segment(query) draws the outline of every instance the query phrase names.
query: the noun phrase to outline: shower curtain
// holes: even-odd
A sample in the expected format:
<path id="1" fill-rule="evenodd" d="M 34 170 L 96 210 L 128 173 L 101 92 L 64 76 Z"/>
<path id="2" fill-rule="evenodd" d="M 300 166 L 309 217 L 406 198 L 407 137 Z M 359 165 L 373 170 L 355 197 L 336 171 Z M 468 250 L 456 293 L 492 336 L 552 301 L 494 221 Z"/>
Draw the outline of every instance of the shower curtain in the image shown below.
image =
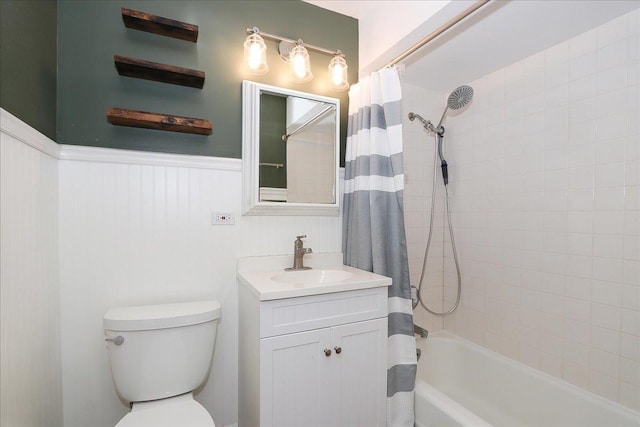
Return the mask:
<path id="1" fill-rule="evenodd" d="M 345 182 L 343 211 L 343 251 L 345 264 L 391 277 L 393 282 L 388 291 L 388 359 L 387 382 L 387 425 L 395 427 L 412 427 L 414 423 L 413 398 L 416 370 L 416 352 L 413 323 L 406 240 L 403 213 L 403 179 L 401 92 L 399 76 L 396 68 L 386 68 L 363 79 L 349 90 L 349 116 L 345 165 Z"/>

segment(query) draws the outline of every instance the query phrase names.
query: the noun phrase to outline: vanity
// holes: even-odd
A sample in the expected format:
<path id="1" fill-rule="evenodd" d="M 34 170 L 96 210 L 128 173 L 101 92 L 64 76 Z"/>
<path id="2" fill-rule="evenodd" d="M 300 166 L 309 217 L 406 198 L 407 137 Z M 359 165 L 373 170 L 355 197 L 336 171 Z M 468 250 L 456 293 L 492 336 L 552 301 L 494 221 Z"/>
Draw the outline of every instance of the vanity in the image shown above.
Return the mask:
<path id="1" fill-rule="evenodd" d="M 305 255 L 305 264 L 313 268 L 306 270 L 284 271 L 292 264 L 293 256 L 246 257 L 238 259 L 239 309 L 239 427 L 328 426 L 386 426 L 387 326 L 387 289 L 392 279 L 380 275 L 342 265 L 342 253 Z"/>

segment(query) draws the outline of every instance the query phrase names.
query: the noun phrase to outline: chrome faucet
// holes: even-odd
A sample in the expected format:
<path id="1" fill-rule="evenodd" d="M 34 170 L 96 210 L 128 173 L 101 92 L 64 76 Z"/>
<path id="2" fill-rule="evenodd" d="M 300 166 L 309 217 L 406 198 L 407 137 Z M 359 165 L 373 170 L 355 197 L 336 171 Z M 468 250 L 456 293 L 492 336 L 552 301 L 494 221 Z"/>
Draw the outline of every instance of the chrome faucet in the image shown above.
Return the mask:
<path id="1" fill-rule="evenodd" d="M 287 271 L 300 270 L 307 270 L 312 268 L 310 267 L 305 267 L 303 264 L 303 256 L 306 254 L 312 253 L 312 248 L 304 248 L 302 239 L 308 237 L 305 235 L 301 235 L 296 238 L 294 245 L 294 262 L 293 267 L 284 269 Z"/>

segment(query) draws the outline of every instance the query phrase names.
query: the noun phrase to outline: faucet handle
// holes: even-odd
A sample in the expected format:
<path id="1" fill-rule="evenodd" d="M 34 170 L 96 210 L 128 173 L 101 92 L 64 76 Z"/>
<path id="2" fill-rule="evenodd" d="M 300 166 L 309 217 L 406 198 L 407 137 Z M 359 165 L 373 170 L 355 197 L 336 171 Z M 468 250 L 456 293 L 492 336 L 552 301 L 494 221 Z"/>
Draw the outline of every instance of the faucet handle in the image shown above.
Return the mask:
<path id="1" fill-rule="evenodd" d="M 300 235 L 295 237 L 297 237 L 297 240 L 300 240 L 304 238 L 308 238 L 307 237 L 306 235 Z"/>

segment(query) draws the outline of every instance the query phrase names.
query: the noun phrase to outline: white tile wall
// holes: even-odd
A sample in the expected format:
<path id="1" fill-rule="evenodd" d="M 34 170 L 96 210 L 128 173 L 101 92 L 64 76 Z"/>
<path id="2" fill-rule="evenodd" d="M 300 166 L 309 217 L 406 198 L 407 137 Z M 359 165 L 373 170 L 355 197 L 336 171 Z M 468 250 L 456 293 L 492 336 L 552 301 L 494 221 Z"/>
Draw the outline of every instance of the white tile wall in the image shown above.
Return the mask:
<path id="1" fill-rule="evenodd" d="M 472 105 L 459 114 L 450 114 L 447 120 L 446 152 L 451 171 L 449 188 L 457 244 L 461 261 L 464 290 L 460 310 L 444 320 L 445 327 L 471 340 L 639 411 L 640 323 L 640 179 L 639 10 L 635 11 L 470 83 L 476 91 Z M 416 282 L 419 249 L 426 241 L 424 230 L 429 204 L 432 156 L 432 141 L 419 131 L 420 125 L 405 122 L 406 213 L 413 283 Z M 448 234 L 442 231 L 442 205 L 437 206 L 440 230 L 430 273 L 434 288 L 446 284 L 445 305 L 453 303 L 455 279 Z M 412 88 L 404 90 L 405 110 L 424 108 L 426 118 L 437 119 L 440 113 L 434 110 L 432 99 L 444 104 L 443 95 L 427 94 Z"/>
<path id="2" fill-rule="evenodd" d="M 60 317 L 58 267 L 58 209 L 56 144 L 4 110 L 0 108 L 0 253 L 0 407 L 0 426 L 29 426 L 62 425 L 62 385 L 60 339 Z"/>
<path id="3" fill-rule="evenodd" d="M 63 361 L 64 419 L 67 426 L 113 426 L 128 410 L 115 395 L 103 342 L 102 316 L 109 307 L 208 298 L 217 298 L 223 306 L 210 379 L 196 397 L 210 412 L 218 425 L 227 425 L 237 421 L 237 337 L 236 260 L 238 256 L 292 254 L 295 235 L 307 234 L 306 245 L 316 252 L 341 252 L 341 217 L 240 217 L 241 183 L 240 160 L 234 168 L 216 168 L 217 158 L 181 167 L 146 161 L 144 153 L 139 153 L 135 160 L 117 150 L 108 150 L 110 160 L 94 161 L 77 159 L 60 161 L 60 272 Z M 211 211 L 233 212 L 237 215 L 234 226 L 211 226 Z M 92 149 L 106 159 L 101 149 Z"/>
<path id="4" fill-rule="evenodd" d="M 437 120 L 441 114 L 442 95 L 414 86 L 404 84 L 402 88 L 403 94 L 403 128 L 405 187 L 404 196 L 405 218 L 411 285 L 418 287 L 422 269 L 424 253 L 428 236 L 431 202 L 435 142 L 432 135 L 427 134 L 418 120 L 412 122 L 408 118 L 408 113 L 413 112 L 429 120 Z M 442 193 L 436 193 L 433 235 L 421 294 L 429 307 L 437 311 L 442 310 L 444 294 L 443 282 L 445 275 L 444 271 L 443 240 L 443 208 Z M 414 311 L 415 323 L 430 330 L 439 330 L 443 328 L 442 318 L 431 315 L 422 309 Z"/>

